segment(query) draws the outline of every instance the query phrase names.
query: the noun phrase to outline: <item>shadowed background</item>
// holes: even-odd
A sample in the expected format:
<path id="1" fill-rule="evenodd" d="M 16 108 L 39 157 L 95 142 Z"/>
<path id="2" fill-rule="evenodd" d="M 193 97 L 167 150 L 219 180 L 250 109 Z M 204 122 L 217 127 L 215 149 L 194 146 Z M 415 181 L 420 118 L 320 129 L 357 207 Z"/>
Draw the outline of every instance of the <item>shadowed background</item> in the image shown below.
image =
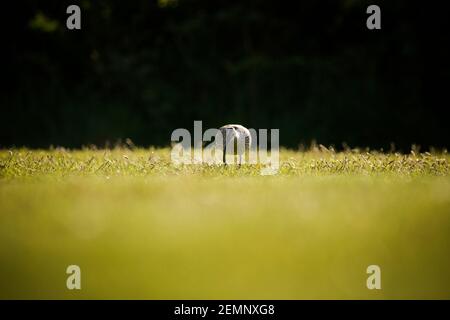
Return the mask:
<path id="1" fill-rule="evenodd" d="M 441 5 L 403 1 L 275 1 L 263 0 L 247 2 L 162 0 L 156 1 L 30 1 L 6 4 L 2 20 L 8 25 L 3 30 L 5 62 L 2 67 L 1 106 L 0 147 L 18 146 L 41 147 L 56 145 L 71 147 L 93 144 L 103 146 L 129 137 L 137 145 L 169 145 L 171 132 L 177 127 L 192 128 L 194 120 L 204 120 L 204 127 L 217 127 L 226 123 L 241 123 L 252 128 L 280 128 L 280 144 L 293 148 L 313 140 L 339 148 L 343 144 L 389 149 L 392 142 L 407 152 L 412 144 L 447 148 L 449 132 L 444 111 L 447 85 L 450 81 L 448 57 L 449 20 Z M 381 6 L 382 30 L 369 31 L 366 27 L 366 8 L 370 3 Z M 66 30 L 66 7 L 77 3 L 81 8 L 81 31 Z"/>

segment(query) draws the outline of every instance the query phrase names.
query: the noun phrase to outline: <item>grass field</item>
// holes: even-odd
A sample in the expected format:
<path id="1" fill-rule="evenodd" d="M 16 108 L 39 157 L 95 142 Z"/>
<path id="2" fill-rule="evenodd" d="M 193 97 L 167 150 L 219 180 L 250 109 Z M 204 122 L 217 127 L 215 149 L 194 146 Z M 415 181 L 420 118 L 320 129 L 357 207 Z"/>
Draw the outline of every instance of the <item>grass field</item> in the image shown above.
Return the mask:
<path id="1" fill-rule="evenodd" d="M 112 150 L 0 150 L 0 298 L 57 298 L 234 299 L 347 299 L 450 298 L 450 157 L 446 153 L 401 155 L 353 150 L 338 153 L 324 148 L 301 152 L 282 150 L 279 175 L 262 177 L 258 166 L 226 167 L 199 165 L 177 167 L 171 166 L 169 149 L 134 149 L 117 148 Z M 71 264 L 80 265 L 82 289 L 69 291 L 66 287 L 66 267 Z M 373 264 L 381 266 L 382 290 L 368 290 L 366 267 Z"/>

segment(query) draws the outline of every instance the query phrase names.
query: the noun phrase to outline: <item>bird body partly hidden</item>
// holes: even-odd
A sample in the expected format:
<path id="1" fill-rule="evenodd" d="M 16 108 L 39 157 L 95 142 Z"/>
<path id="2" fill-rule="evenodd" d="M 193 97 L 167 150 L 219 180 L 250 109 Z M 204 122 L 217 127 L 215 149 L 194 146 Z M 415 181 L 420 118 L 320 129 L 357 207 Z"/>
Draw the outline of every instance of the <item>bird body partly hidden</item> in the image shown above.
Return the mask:
<path id="1" fill-rule="evenodd" d="M 233 124 L 229 124 L 223 126 L 219 128 L 221 135 L 216 137 L 216 142 L 222 146 L 223 150 L 223 163 L 226 164 L 226 154 L 231 154 L 239 156 L 239 165 L 242 164 L 242 156 L 245 152 L 250 150 L 251 143 L 252 141 L 250 131 L 242 125 Z"/>

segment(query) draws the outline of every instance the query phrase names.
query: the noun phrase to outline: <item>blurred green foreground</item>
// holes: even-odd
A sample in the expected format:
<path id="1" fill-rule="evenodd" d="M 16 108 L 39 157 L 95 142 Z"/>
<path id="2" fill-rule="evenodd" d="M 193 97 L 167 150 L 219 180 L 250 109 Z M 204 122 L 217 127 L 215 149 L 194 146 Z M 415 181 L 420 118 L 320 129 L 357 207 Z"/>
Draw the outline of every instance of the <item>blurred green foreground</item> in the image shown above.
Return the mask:
<path id="1" fill-rule="evenodd" d="M 0 298 L 70 299 L 75 298 L 178 299 L 357 299 L 450 298 L 450 193 L 449 158 L 448 154 L 381 154 L 354 150 L 338 153 L 324 149 L 305 152 L 282 151 L 280 173 L 276 176 L 259 176 L 259 166 L 227 167 L 189 166 L 175 167 L 170 164 L 170 149 L 129 150 L 125 149 L 68 151 L 61 149 L 46 151 L 0 150 Z M 380 266 L 382 290 L 368 290 L 366 267 L 373 264 Z M 68 290 L 66 268 L 73 263 L 81 268 L 81 290 Z"/>

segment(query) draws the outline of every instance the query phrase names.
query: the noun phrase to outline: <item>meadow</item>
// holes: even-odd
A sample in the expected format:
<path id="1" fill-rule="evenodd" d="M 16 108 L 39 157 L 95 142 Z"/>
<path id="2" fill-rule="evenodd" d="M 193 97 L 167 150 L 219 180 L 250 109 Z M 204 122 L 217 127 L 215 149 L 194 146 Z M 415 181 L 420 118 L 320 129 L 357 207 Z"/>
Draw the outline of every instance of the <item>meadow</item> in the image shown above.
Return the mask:
<path id="1" fill-rule="evenodd" d="M 108 150 L 87 149 L 79 150 L 32 150 L 22 149 L 0 150 L 0 298 L 39 299 L 106 298 L 141 299 L 388 299 L 425 298 L 450 299 L 450 156 L 445 152 L 399 154 L 356 149 L 339 152 L 323 147 L 303 151 L 281 150 L 279 174 L 272 176 L 260 176 L 260 165 L 227 166 L 188 165 L 176 167 L 170 162 L 170 148 L 146 149 L 118 147 Z M 66 268 L 73 264 L 81 267 L 82 290 L 68 290 Z M 366 267 L 377 264 L 381 269 L 382 290 L 368 290 Z"/>

